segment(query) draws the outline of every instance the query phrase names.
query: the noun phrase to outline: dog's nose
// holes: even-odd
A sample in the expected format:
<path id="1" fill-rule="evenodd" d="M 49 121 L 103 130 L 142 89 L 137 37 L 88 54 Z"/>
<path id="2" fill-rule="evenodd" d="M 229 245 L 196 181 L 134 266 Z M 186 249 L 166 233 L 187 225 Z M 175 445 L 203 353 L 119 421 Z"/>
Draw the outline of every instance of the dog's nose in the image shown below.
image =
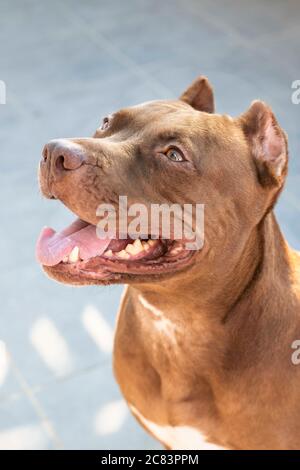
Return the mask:
<path id="1" fill-rule="evenodd" d="M 66 139 L 59 139 L 57 140 L 53 140 L 46 144 L 43 150 L 42 157 L 42 162 L 48 163 L 50 171 L 55 175 L 63 173 L 67 171 L 79 169 L 84 162 L 85 158 L 85 151 L 82 146 L 74 142 L 70 141 Z"/>

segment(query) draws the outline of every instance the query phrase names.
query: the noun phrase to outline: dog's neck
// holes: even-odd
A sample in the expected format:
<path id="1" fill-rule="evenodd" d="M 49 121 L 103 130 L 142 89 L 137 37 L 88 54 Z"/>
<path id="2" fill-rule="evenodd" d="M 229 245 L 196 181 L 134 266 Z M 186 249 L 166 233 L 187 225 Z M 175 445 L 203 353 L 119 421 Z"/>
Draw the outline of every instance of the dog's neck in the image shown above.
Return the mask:
<path id="1" fill-rule="evenodd" d="M 162 311 L 168 316 L 178 313 L 182 318 L 203 314 L 214 321 L 218 319 L 224 323 L 230 318 L 243 302 L 247 301 L 249 305 L 253 302 L 263 302 L 262 296 L 264 292 L 271 296 L 279 295 L 274 280 L 279 280 L 284 289 L 290 268 L 289 263 L 289 250 L 279 228 L 273 212 L 270 212 L 256 228 L 252 231 L 244 245 L 230 253 L 225 263 L 221 258 L 214 272 L 203 272 L 201 261 L 187 274 L 177 276 L 161 283 L 145 284 L 138 285 L 133 287 L 134 294 L 144 298 L 150 304 Z M 285 296 L 288 296 L 288 285 L 285 292 Z"/>

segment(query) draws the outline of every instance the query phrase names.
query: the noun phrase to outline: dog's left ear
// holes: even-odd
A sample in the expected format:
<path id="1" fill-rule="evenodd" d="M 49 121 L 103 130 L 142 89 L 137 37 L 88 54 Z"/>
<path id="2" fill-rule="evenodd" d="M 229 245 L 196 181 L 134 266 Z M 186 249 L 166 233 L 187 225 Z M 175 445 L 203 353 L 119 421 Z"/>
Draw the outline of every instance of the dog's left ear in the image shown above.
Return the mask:
<path id="1" fill-rule="evenodd" d="M 250 143 L 251 151 L 255 161 L 260 183 L 264 186 L 275 186 L 280 187 L 283 183 L 287 172 L 288 160 L 288 149 L 287 136 L 278 123 L 270 107 L 261 101 L 254 101 L 249 109 L 239 118 L 246 137 Z"/>
<path id="2" fill-rule="evenodd" d="M 180 96 L 180 100 L 181 100 L 189 104 L 194 108 L 199 111 L 210 113 L 214 113 L 215 108 L 214 101 L 214 96 L 213 89 L 206 77 L 201 76 L 196 79 L 184 93 Z"/>

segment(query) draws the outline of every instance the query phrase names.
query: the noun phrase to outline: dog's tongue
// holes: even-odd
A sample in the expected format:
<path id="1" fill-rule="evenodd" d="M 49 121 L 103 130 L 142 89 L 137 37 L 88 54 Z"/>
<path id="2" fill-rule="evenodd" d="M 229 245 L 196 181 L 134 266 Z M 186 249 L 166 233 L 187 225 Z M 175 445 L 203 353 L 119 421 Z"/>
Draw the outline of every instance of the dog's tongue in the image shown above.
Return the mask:
<path id="1" fill-rule="evenodd" d="M 105 239 L 98 239 L 96 232 L 96 227 L 86 223 L 79 219 L 61 232 L 57 233 L 53 229 L 46 227 L 43 229 L 38 239 L 36 249 L 36 254 L 38 262 L 47 266 L 53 266 L 61 262 L 63 258 L 69 255 L 74 247 L 78 245 L 80 258 L 84 260 L 102 254 L 106 249 L 111 241 L 109 238 Z"/>

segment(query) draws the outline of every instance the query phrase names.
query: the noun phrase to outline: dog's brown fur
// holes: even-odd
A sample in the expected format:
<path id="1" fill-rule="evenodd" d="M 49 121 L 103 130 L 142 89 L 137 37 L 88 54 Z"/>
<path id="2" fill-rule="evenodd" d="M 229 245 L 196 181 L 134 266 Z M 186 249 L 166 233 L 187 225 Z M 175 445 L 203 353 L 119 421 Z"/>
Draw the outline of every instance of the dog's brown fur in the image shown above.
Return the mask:
<path id="1" fill-rule="evenodd" d="M 83 219 L 96 224 L 96 207 L 102 200 L 116 204 L 118 194 L 127 194 L 130 203 L 141 202 L 148 205 L 152 202 L 200 202 L 205 204 L 205 246 L 183 270 L 154 277 L 125 274 L 112 278 L 111 282 L 130 283 L 123 299 L 115 338 L 114 365 L 116 376 L 124 396 L 139 421 L 168 448 L 191 446 L 203 448 L 209 443 L 231 449 L 297 449 L 300 444 L 300 369 L 291 362 L 291 345 L 300 335 L 300 256 L 289 248 L 280 231 L 273 212 L 273 206 L 284 185 L 288 161 L 287 139 L 269 107 L 261 102 L 254 102 L 248 111 L 236 119 L 215 114 L 212 88 L 202 76 L 184 93 L 179 101 L 158 101 L 122 110 L 114 116 L 111 127 L 107 131 L 98 130 L 92 139 L 72 139 L 86 149 L 87 163 L 69 174 L 59 175 L 51 168 L 41 172 L 41 186 L 44 194 L 56 196 Z M 180 166 L 154 155 L 155 149 L 167 140 L 180 141 L 188 155 L 189 164 Z M 90 283 L 85 279 L 69 278 L 54 267 L 45 269 L 51 276 L 61 281 L 77 284 Z"/>

